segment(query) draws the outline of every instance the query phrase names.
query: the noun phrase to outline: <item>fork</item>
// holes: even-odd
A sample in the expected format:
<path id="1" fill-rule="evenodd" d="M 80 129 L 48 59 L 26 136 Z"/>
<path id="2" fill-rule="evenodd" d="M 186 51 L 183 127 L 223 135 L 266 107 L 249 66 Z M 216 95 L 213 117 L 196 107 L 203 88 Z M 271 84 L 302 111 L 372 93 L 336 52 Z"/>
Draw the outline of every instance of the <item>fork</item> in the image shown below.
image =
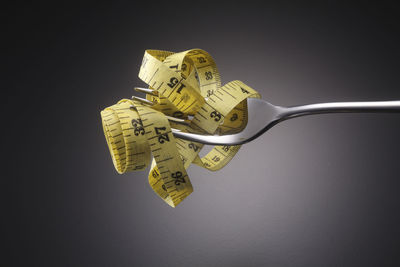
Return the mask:
<path id="1" fill-rule="evenodd" d="M 212 135 L 198 134 L 183 132 L 181 130 L 172 128 L 172 132 L 175 137 L 204 144 L 213 145 L 240 145 L 252 141 L 267 131 L 280 122 L 290 119 L 308 115 L 332 113 L 400 113 L 400 101 L 380 101 L 358 102 L 341 102 L 321 103 L 288 107 L 276 106 L 264 100 L 255 98 L 247 98 L 248 112 L 248 121 L 246 127 L 239 133 L 223 135 Z M 154 95 L 158 95 L 157 91 L 147 88 L 134 87 L 136 91 Z M 185 120 L 173 117 L 167 116 L 168 120 L 182 124 L 190 125 L 190 120 Z M 134 96 L 131 97 L 145 104 L 152 105 L 152 101 Z"/>

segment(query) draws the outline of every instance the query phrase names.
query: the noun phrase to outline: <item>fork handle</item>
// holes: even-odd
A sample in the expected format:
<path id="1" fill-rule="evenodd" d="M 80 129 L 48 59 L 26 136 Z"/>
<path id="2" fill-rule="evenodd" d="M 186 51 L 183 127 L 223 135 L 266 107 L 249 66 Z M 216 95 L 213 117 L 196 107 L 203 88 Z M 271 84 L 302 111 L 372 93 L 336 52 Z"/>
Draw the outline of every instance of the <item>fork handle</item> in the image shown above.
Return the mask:
<path id="1" fill-rule="evenodd" d="M 330 113 L 400 113 L 400 101 L 373 101 L 369 102 L 342 102 L 322 103 L 305 105 L 289 107 L 282 107 L 281 111 L 279 115 L 280 119 L 283 120 L 308 115 Z"/>

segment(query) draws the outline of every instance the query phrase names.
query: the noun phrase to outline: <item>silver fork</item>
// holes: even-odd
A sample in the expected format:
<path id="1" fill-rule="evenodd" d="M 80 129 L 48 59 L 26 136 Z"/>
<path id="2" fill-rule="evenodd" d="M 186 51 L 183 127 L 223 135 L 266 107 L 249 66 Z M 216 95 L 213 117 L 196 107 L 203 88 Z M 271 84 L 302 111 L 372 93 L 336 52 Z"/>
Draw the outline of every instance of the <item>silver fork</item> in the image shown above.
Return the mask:
<path id="1" fill-rule="evenodd" d="M 382 101 L 360 102 L 342 102 L 322 103 L 288 107 L 276 106 L 262 99 L 247 98 L 248 110 L 248 121 L 246 127 L 239 133 L 223 135 L 206 135 L 183 132 L 178 129 L 172 128 L 172 132 L 175 137 L 187 140 L 210 145 L 240 145 L 252 141 L 267 131 L 280 122 L 297 117 L 309 115 L 331 113 L 400 113 L 400 101 Z M 135 87 L 136 91 L 154 95 L 157 95 L 157 91 L 146 88 Z M 168 117 L 169 120 L 177 123 L 186 124 L 190 123 L 190 121 L 172 117 Z M 153 105 L 151 101 L 133 96 L 133 98 L 146 104 Z"/>

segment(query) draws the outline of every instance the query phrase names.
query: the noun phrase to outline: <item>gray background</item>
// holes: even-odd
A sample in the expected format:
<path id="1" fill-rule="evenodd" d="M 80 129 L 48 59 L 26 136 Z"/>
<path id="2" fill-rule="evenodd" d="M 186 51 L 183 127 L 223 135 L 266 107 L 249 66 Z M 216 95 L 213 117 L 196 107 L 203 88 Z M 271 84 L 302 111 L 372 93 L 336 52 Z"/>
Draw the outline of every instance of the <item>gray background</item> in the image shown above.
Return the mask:
<path id="1" fill-rule="evenodd" d="M 278 105 L 292 105 L 326 101 L 379 100 L 399 100 L 399 54 L 400 12 L 391 2 L 372 5 L 328 2 L 307 4 L 280 2 L 258 5 L 247 1 L 239 5 L 217 5 L 209 1 L 155 4 L 147 1 L 142 7 L 131 3 L 62 5 L 45 3 L 23 4 L 6 8 L 6 49 L 3 106 L 3 151 L 7 156 L 3 169 L 2 182 L 5 192 L 2 239 L 6 246 L 3 256 L 4 266 L 396 266 L 400 265 L 399 244 L 399 176 L 400 114 L 328 115 L 301 118 L 280 124 L 258 139 L 244 146 L 228 166 L 215 173 L 193 166 L 188 170 L 195 192 L 175 209 L 169 207 L 153 193 L 147 181 L 147 171 L 118 175 L 112 164 L 101 127 L 100 110 L 133 93 L 132 86 L 145 86 L 137 77 L 144 50 L 148 48 L 175 51 L 200 47 L 214 55 L 224 83 L 237 78 L 259 91 L 266 100 Z"/>

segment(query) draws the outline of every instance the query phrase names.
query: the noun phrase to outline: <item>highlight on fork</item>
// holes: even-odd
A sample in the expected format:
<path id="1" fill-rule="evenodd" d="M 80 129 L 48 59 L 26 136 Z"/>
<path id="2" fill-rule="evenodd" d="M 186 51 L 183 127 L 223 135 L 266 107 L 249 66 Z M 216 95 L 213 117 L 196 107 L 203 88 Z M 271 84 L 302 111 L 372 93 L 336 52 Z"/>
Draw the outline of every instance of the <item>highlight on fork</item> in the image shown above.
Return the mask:
<path id="1" fill-rule="evenodd" d="M 101 111 L 101 117 L 104 132 L 114 166 L 117 172 L 121 174 L 132 171 L 144 170 L 151 163 L 148 179 L 151 187 L 169 206 L 175 207 L 193 192 L 193 188 L 186 170 L 192 163 L 212 171 L 216 171 L 227 165 L 239 150 L 241 146 L 216 146 L 204 157 L 199 157 L 199 152 L 203 148 L 203 144 L 176 138 L 172 134 L 171 127 L 184 132 L 207 134 L 228 134 L 240 132 L 247 124 L 247 98 L 260 98 L 259 93 L 241 81 L 233 81 L 221 86 L 220 76 L 215 63 L 210 54 L 200 49 L 193 49 L 177 53 L 157 50 L 146 50 L 143 58 L 138 77 L 145 82 L 148 88 L 135 87 L 135 91 L 146 94 L 144 98 L 134 96 L 129 99 L 123 99 Z"/>

